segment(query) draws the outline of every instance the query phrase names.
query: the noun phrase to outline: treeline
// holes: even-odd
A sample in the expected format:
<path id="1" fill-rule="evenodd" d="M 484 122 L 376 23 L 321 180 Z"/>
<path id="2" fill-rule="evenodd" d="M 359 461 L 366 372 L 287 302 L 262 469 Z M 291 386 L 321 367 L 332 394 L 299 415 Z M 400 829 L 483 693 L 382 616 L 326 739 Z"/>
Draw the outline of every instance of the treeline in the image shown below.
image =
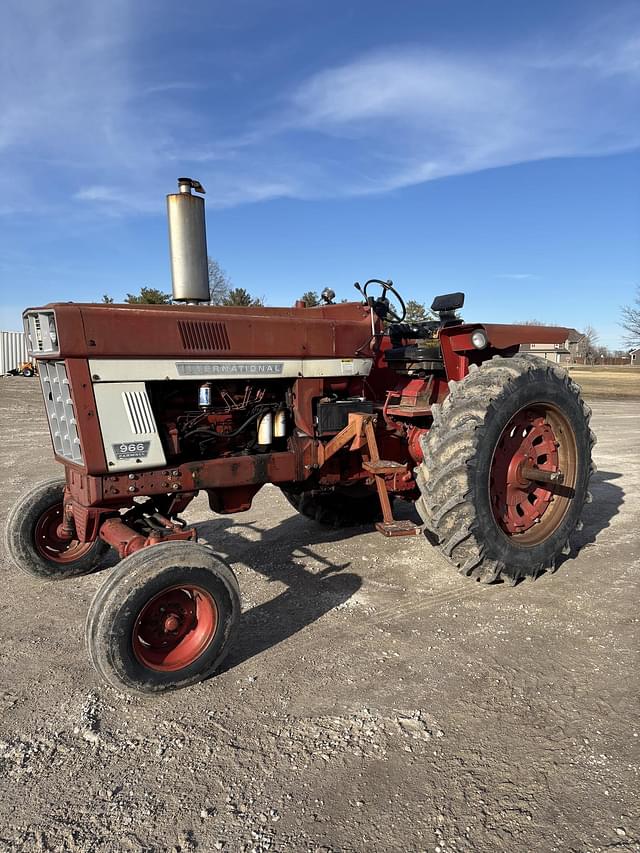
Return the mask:
<path id="1" fill-rule="evenodd" d="M 415 300 L 408 300 L 406 303 L 406 322 L 418 322 L 436 319 L 435 315 L 422 303 Z M 300 301 L 304 301 L 307 307 L 318 307 L 322 302 L 321 298 L 316 291 L 307 291 L 300 296 Z M 348 298 L 340 301 L 343 302 L 349 302 Z"/>
<path id="2" fill-rule="evenodd" d="M 210 301 L 213 305 L 246 307 L 264 305 L 264 297 L 254 296 L 243 287 L 233 287 L 231 279 L 215 259 L 208 257 L 208 272 L 210 296 Z M 170 304 L 172 300 L 172 294 L 153 287 L 142 286 L 138 294 L 127 293 L 124 302 L 128 304 Z M 109 304 L 114 304 L 114 299 L 109 295 L 104 293 L 103 302 Z"/>

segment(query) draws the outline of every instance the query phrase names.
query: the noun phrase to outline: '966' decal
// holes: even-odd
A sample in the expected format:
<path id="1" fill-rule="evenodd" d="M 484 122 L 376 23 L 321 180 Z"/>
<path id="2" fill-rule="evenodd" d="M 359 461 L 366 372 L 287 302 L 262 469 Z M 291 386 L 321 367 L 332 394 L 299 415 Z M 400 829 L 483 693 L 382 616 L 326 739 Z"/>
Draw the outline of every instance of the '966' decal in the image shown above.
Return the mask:
<path id="1" fill-rule="evenodd" d="M 130 442 L 114 443 L 112 446 L 115 456 L 118 460 L 125 459 L 146 457 L 148 454 L 151 442 L 149 441 L 145 441 L 143 442 Z"/>

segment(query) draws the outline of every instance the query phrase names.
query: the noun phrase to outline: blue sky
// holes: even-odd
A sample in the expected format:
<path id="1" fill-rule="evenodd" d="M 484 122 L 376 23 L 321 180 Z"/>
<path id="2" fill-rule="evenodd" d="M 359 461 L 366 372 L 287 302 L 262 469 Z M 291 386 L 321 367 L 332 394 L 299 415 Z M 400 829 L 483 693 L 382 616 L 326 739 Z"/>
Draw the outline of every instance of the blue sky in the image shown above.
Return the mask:
<path id="1" fill-rule="evenodd" d="M 93 301 L 107 292 L 117 299 L 145 284 L 170 290 L 164 199 L 182 173 L 198 178 L 207 189 L 208 247 L 235 282 L 273 304 L 289 304 L 305 290 L 332 286 L 340 297 L 351 296 L 354 279 L 392 278 L 406 296 L 430 303 L 433 294 L 460 289 L 467 293 L 466 317 L 504 322 L 533 318 L 579 328 L 591 322 L 607 345 L 620 347 L 619 306 L 631 300 L 640 278 L 640 9 L 636 3 L 425 0 L 401 3 L 295 0 L 290 2 L 129 0 L 4 0 L 0 12 L 0 328 L 19 328 L 22 307 L 58 300 Z"/>

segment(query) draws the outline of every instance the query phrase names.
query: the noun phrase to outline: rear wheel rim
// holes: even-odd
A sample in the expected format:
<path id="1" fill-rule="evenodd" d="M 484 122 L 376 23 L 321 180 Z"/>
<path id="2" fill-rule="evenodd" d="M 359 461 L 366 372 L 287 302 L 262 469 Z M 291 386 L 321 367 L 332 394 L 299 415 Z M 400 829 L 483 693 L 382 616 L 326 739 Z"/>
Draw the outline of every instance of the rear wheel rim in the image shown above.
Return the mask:
<path id="1" fill-rule="evenodd" d="M 577 471 L 577 447 L 574 432 L 565 415 L 553 404 L 539 403 L 524 407 L 512 417 L 502 432 L 494 450 L 489 477 L 490 502 L 494 518 L 501 531 L 515 544 L 530 547 L 540 544 L 556 531 L 564 518 L 574 497 Z M 564 476 L 563 484 L 556 484 L 530 481 L 522 477 L 521 470 L 525 464 L 549 472 L 561 471 Z"/>
<path id="2" fill-rule="evenodd" d="M 212 596 L 204 588 L 193 585 L 178 585 L 163 590 L 151 598 L 140 611 L 136 619 L 132 634 L 132 643 L 135 656 L 142 665 L 155 671 L 170 672 L 182 669 L 195 662 L 206 650 L 215 636 L 219 618 L 217 605 Z"/>
<path id="3" fill-rule="evenodd" d="M 36 523 L 34 538 L 35 547 L 39 555 L 51 562 L 63 565 L 69 564 L 81 558 L 90 551 L 94 543 L 90 542 L 83 543 L 76 539 L 61 536 L 59 530 L 64 519 L 63 512 L 63 501 L 58 502 L 43 512 Z"/>

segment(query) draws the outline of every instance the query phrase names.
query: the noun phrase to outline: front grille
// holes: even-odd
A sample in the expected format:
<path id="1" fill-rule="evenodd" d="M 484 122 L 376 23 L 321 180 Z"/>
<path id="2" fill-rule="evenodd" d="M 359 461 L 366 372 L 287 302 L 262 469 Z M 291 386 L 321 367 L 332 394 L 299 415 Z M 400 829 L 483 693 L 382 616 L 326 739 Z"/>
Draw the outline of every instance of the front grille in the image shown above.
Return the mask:
<path id="1" fill-rule="evenodd" d="M 72 462 L 83 463 L 83 457 L 77 430 L 77 424 L 71 392 L 64 362 L 60 361 L 39 361 L 38 365 L 48 419 L 51 433 L 56 454 Z"/>
<path id="2" fill-rule="evenodd" d="M 141 435 L 156 434 L 156 429 L 155 420 L 146 391 L 125 391 L 122 395 L 131 428 L 133 434 Z"/>
<path id="3" fill-rule="evenodd" d="M 208 321 L 178 321 L 178 328 L 184 350 L 199 351 L 231 350 L 230 344 L 225 324 L 220 322 Z"/>

